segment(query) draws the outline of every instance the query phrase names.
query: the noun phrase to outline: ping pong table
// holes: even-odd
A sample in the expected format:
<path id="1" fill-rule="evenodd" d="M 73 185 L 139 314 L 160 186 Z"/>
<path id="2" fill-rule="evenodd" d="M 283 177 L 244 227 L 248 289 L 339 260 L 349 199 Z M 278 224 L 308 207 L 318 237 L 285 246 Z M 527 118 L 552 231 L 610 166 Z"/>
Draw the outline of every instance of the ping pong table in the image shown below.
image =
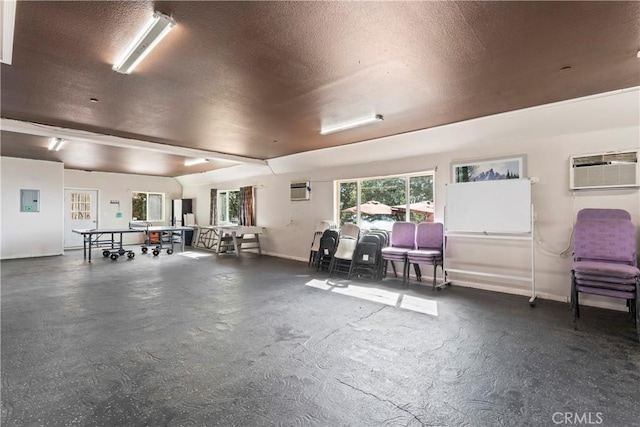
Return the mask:
<path id="1" fill-rule="evenodd" d="M 119 256 L 127 255 L 129 259 L 134 258 L 135 254 L 132 250 L 126 250 L 123 246 L 123 235 L 130 233 L 140 233 L 144 230 L 125 228 L 121 229 L 73 229 L 72 232 L 82 235 L 83 239 L 83 248 L 84 258 L 91 262 L 91 256 L 93 247 L 98 248 L 104 248 L 102 253 L 104 257 L 109 257 L 113 260 L 117 260 Z"/>
<path id="2" fill-rule="evenodd" d="M 142 247 L 142 252 L 146 253 L 150 248 L 154 256 L 158 255 L 162 249 L 166 249 L 168 254 L 173 253 L 174 244 L 177 240 L 181 240 L 181 250 L 184 252 L 185 232 L 194 230 L 194 227 L 180 226 L 152 226 L 147 223 L 131 223 L 129 228 L 113 229 L 74 229 L 73 232 L 83 236 L 83 244 L 84 258 L 91 262 L 92 248 L 103 248 L 102 255 L 110 258 L 115 261 L 121 256 L 125 255 L 132 260 L 135 256 L 134 250 L 125 249 L 123 243 L 123 235 L 131 233 L 146 233 L 145 242 Z M 156 232 L 159 236 L 159 241 L 154 241 L 150 236 Z M 176 239 L 179 232 L 180 239 Z M 167 245 L 162 241 L 166 240 Z"/>

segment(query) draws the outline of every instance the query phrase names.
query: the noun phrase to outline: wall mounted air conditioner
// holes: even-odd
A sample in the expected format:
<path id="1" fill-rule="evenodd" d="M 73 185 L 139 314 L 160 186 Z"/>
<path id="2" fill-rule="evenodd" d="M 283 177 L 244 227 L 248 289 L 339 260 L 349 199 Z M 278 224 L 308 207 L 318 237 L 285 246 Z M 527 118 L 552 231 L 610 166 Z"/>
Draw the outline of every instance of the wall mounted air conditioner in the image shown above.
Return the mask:
<path id="1" fill-rule="evenodd" d="M 304 182 L 292 182 L 290 186 L 290 201 L 301 201 L 310 200 L 310 184 L 309 180 Z"/>
<path id="2" fill-rule="evenodd" d="M 626 151 L 599 153 L 583 155 L 575 155 L 570 157 L 570 190 L 629 187 L 636 187 L 640 186 L 640 164 L 638 160 L 640 156 L 640 150 L 633 150 L 631 151 Z"/>

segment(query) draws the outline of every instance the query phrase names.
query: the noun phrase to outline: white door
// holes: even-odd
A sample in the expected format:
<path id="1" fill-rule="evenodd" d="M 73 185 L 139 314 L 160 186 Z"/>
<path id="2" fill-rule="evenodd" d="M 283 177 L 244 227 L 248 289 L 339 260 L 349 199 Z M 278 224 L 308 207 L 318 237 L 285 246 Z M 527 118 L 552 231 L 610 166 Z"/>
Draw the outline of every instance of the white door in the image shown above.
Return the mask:
<path id="1" fill-rule="evenodd" d="M 98 227 L 97 218 L 97 210 L 98 190 L 65 189 L 65 222 L 64 248 L 83 247 L 83 239 L 81 235 L 72 232 L 73 229 L 94 229 Z"/>

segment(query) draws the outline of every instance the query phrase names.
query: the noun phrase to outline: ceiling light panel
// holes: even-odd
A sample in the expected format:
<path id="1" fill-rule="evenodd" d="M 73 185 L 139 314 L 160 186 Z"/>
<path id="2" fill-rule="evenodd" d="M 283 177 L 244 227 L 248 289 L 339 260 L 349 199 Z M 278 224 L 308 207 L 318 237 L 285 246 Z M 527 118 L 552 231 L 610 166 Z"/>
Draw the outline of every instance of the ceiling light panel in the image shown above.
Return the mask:
<path id="1" fill-rule="evenodd" d="M 187 166 L 191 166 L 199 164 L 207 163 L 210 160 L 203 158 L 195 158 L 191 159 L 186 159 L 184 163 L 186 167 Z"/>
<path id="2" fill-rule="evenodd" d="M 60 150 L 64 144 L 65 140 L 61 138 L 53 138 L 48 148 L 50 152 L 51 151 L 56 152 Z"/>
<path id="3" fill-rule="evenodd" d="M 119 73 L 128 74 L 132 72 L 135 68 L 149 53 L 168 33 L 175 25 L 175 21 L 170 17 L 161 13 L 156 11 L 153 16 L 147 23 L 141 33 L 134 39 L 121 56 L 114 64 L 113 69 Z"/>
<path id="4" fill-rule="evenodd" d="M 359 127 L 371 124 L 378 122 L 383 121 L 383 115 L 376 115 L 374 116 L 360 119 L 331 126 L 323 126 L 320 132 L 321 135 L 325 135 Z"/>
<path id="5" fill-rule="evenodd" d="M 12 56 L 14 33 L 15 22 L 16 0 L 2 0 L 0 8 L 2 27 L 0 34 L 2 38 L 0 44 L 1 48 L 0 57 L 0 62 L 9 65 L 12 63 Z"/>

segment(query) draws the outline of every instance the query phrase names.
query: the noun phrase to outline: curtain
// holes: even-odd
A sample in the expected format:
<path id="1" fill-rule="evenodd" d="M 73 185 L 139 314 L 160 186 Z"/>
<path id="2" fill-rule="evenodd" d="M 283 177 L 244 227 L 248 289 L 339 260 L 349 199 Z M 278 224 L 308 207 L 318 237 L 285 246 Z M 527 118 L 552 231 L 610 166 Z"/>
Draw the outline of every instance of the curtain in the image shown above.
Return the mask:
<path id="1" fill-rule="evenodd" d="M 146 220 L 150 222 L 155 221 L 161 221 L 163 218 L 162 211 L 163 213 L 164 195 L 162 194 L 157 194 L 149 193 L 147 199 L 147 216 Z"/>
<path id="2" fill-rule="evenodd" d="M 209 224 L 212 225 L 217 225 L 218 216 L 217 213 L 217 189 L 211 189 L 210 192 L 210 220 Z"/>
<path id="3" fill-rule="evenodd" d="M 251 226 L 255 225 L 256 219 L 255 220 L 254 201 L 254 190 L 253 186 L 248 186 L 246 187 L 241 187 L 239 192 L 240 198 L 240 212 L 239 225 Z"/>

